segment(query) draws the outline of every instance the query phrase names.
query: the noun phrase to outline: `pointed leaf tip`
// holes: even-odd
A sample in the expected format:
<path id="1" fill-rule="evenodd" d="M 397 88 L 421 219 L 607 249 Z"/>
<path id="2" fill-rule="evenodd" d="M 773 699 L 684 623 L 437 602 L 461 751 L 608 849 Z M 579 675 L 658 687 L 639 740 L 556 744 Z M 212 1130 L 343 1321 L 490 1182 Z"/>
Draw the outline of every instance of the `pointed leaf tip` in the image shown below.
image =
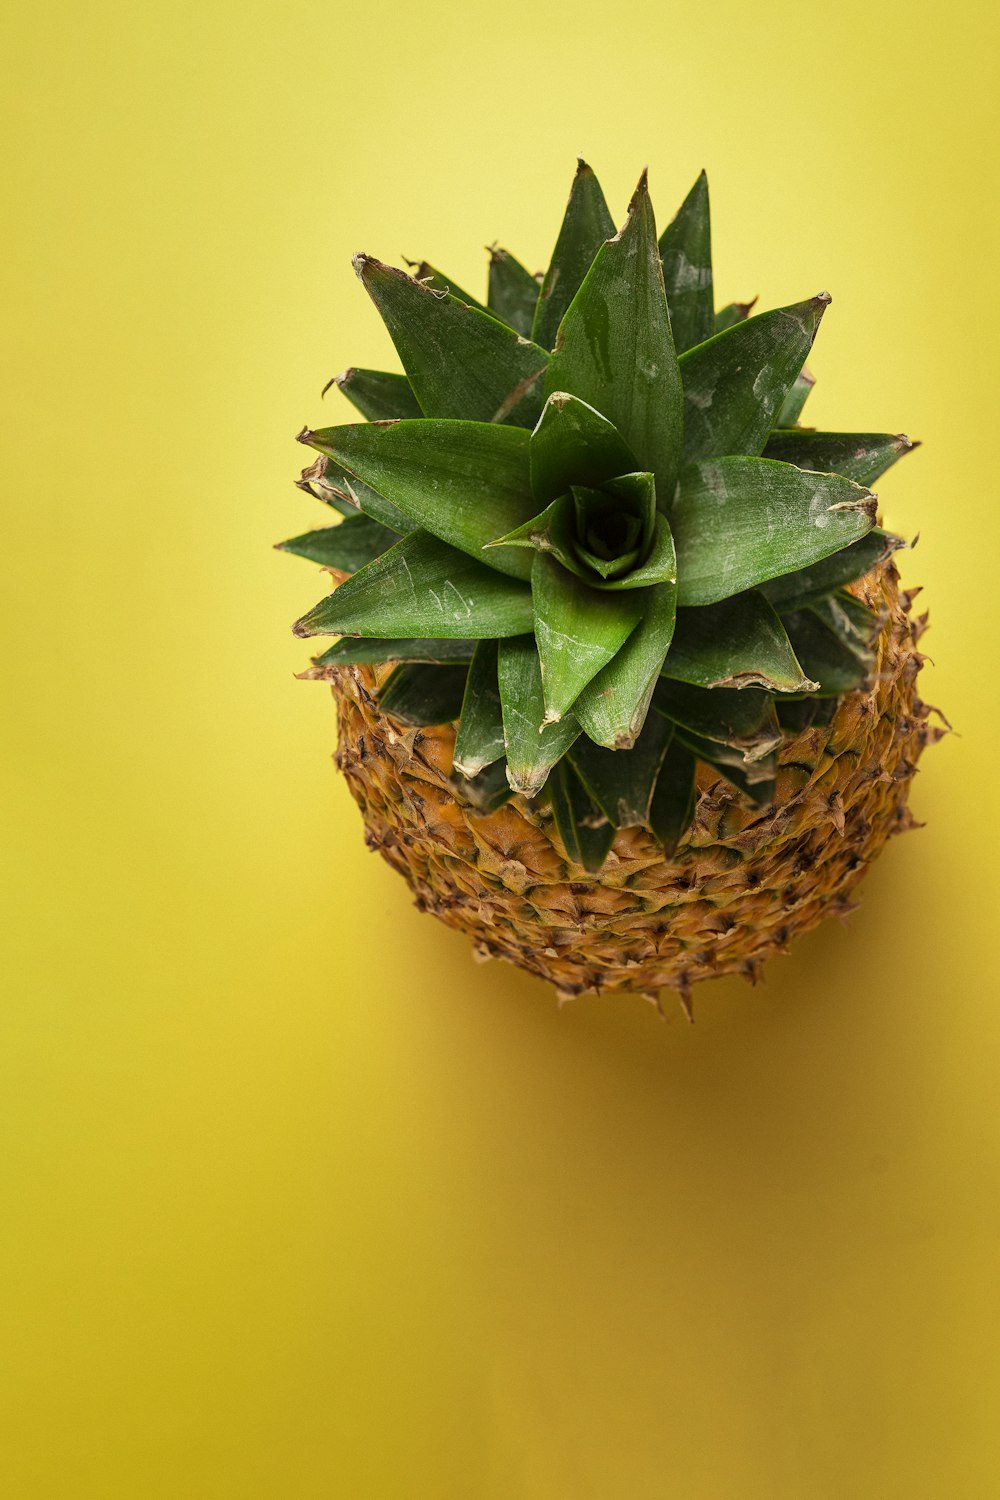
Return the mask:
<path id="1" fill-rule="evenodd" d="M 380 274 L 387 278 L 395 278 L 408 282 L 414 279 L 405 271 L 399 268 L 388 264 L 369 254 L 361 252 L 352 257 L 352 264 L 357 274 L 364 282 L 373 275 Z"/>
<path id="2" fill-rule="evenodd" d="M 810 331 L 814 338 L 826 311 L 833 299 L 829 292 L 823 291 L 799 305 L 799 311 L 802 316 L 802 326 Z M 808 375 L 804 370 L 801 374 Z M 815 383 L 814 377 L 811 383 Z"/>
<path id="3" fill-rule="evenodd" d="M 644 209 L 651 209 L 648 185 L 648 167 L 644 167 L 636 187 L 629 202 L 628 207 L 626 221 L 613 237 L 615 241 L 620 239 L 640 211 Z"/>
<path id="4" fill-rule="evenodd" d="M 530 797 L 540 790 L 551 770 L 581 732 L 573 717 L 567 717 L 554 724 L 544 724 L 545 708 L 539 659 L 534 639 L 528 634 L 502 641 L 498 649 L 498 682 L 507 759 L 507 775 L 512 789 Z"/>
<path id="5" fill-rule="evenodd" d="M 306 425 L 300 431 L 296 436 L 296 441 L 307 446 L 311 444 L 315 433 Z M 302 476 L 305 477 L 305 470 Z"/>
<path id="6" fill-rule="evenodd" d="M 488 274 L 487 307 L 491 314 L 523 336 L 530 339 L 541 288 L 541 277 L 532 273 L 506 249 L 495 243 L 487 247 L 490 257 Z"/>
<path id="7" fill-rule="evenodd" d="M 714 305 L 709 192 L 707 178 L 704 170 L 695 181 L 674 217 L 660 237 L 659 247 L 675 345 L 680 354 L 711 338 L 717 327 Z M 724 327 L 739 319 L 738 309 L 731 307 L 723 312 L 720 322 Z"/>
<path id="8" fill-rule="evenodd" d="M 569 390 L 611 422 L 644 470 L 655 474 L 659 505 L 666 510 L 674 491 L 678 459 L 682 444 L 683 398 L 651 208 L 642 179 L 623 227 L 601 243 L 559 325 L 558 338 L 546 379 L 545 394 Z"/>
<path id="9" fill-rule="evenodd" d="M 547 353 L 482 309 L 414 279 L 399 269 L 375 263 L 377 274 L 365 277 L 365 284 L 395 345 L 414 396 L 424 416 L 534 426 L 543 406 L 539 380 L 548 360 Z"/>
<path id="10" fill-rule="evenodd" d="M 857 541 L 870 530 L 874 520 L 874 498 L 869 491 L 839 476 L 806 471 L 776 460 L 731 456 L 686 467 L 671 517 L 677 552 L 680 605 L 709 605 L 787 573 L 804 568 Z"/>
<path id="11" fill-rule="evenodd" d="M 815 337 L 827 309 L 833 301 L 830 293 L 823 291 L 801 303 L 785 309 L 779 309 L 797 316 L 801 327 Z"/>
<path id="12" fill-rule="evenodd" d="M 419 417 L 422 412 L 406 376 L 400 373 L 355 367 L 351 367 L 335 378 L 339 390 L 364 417 L 374 421 L 396 418 Z"/>
<path id="13" fill-rule="evenodd" d="M 529 479 L 529 435 L 525 429 L 494 424 L 424 418 L 416 420 L 387 420 L 330 428 L 320 435 L 325 451 L 379 495 L 387 499 L 409 519 L 405 529 L 422 526 L 442 540 L 479 559 L 484 543 L 525 523 L 535 510 Z M 490 554 L 490 565 L 499 571 L 527 579 L 531 560 L 513 553 Z"/>
<path id="14" fill-rule="evenodd" d="M 868 433 L 830 433 L 797 427 L 775 428 L 769 436 L 764 449 L 764 457 L 791 463 L 801 470 L 838 474 L 862 486 L 870 486 L 909 450 L 909 440 L 886 434 Z"/>
<path id="15" fill-rule="evenodd" d="M 763 450 L 777 415 L 794 422 L 798 413 L 784 410 L 790 391 L 798 392 L 793 406 L 800 408 L 810 387 L 800 380 L 800 372 L 814 341 L 829 298 L 826 294 L 736 322 L 688 351 L 680 358 L 685 400 L 684 442 L 686 459 L 693 461 L 736 455 L 758 456 Z"/>
<path id="16" fill-rule="evenodd" d="M 508 634 L 525 634 L 533 625 L 530 590 L 522 583 L 495 572 L 422 530 L 414 531 L 357 571 L 298 621 L 311 634 L 375 636 L 381 638 L 428 638 L 497 639 Z"/>
<path id="17" fill-rule="evenodd" d="M 615 235 L 615 226 L 596 175 L 583 158 L 579 158 L 568 201 L 551 260 L 543 279 L 533 318 L 532 339 L 548 350 L 554 346 L 559 325 L 601 246 Z"/>

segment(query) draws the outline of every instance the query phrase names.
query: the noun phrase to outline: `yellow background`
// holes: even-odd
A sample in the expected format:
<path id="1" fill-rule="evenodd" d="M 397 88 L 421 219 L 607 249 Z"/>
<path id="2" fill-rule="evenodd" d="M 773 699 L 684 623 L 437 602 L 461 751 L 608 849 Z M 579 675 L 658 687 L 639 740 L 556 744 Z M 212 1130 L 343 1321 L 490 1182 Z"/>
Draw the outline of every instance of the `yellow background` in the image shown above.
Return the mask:
<path id="1" fill-rule="evenodd" d="M 998 342 L 995 28 L 991 6 L 656 4 L 395 4 L 22 2 L 6 19 L 4 79 L 4 674 L 5 865 L 0 1320 L 0 1492 L 17 1500 L 981 1500 L 1000 1494 L 997 881 L 996 360 Z M 887 849 L 848 930 L 830 925 L 769 968 L 764 988 L 702 988 L 696 1025 L 663 1024 L 640 1001 L 585 1000 L 559 1012 L 541 984 L 499 966 L 473 967 L 465 941 L 414 911 L 402 881 L 364 850 L 358 814 L 332 768 L 333 710 L 325 689 L 293 680 L 309 654 L 288 624 L 323 592 L 319 573 L 268 546 L 325 518 L 291 483 L 304 458 L 291 437 L 302 424 L 350 420 L 347 403 L 319 388 L 345 364 L 386 362 L 390 345 L 348 264 L 352 251 L 428 257 L 474 288 L 495 236 L 535 267 L 550 253 L 578 150 L 595 164 L 618 216 L 645 161 L 663 222 L 704 164 L 712 178 L 718 295 L 779 304 L 830 289 L 810 416 L 824 425 L 909 431 L 925 443 L 880 485 L 888 524 L 923 540 L 902 565 L 933 610 L 926 689 L 962 731 L 927 754 L 913 804 L 928 826 Z"/>

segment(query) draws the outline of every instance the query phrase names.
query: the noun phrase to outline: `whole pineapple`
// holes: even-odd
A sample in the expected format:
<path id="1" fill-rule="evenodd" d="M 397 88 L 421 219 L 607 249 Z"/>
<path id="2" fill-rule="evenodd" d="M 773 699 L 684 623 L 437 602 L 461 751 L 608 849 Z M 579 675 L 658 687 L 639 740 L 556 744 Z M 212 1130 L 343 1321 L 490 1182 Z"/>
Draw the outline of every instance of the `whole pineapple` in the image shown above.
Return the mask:
<path id="1" fill-rule="evenodd" d="M 754 316 L 746 303 L 714 310 L 707 179 L 703 173 L 658 241 L 644 173 L 617 234 L 595 174 L 581 161 L 548 272 L 539 280 L 502 249 L 492 249 L 485 307 L 425 263 L 411 276 L 361 254 L 354 265 L 389 329 L 406 374 L 349 369 L 335 383 L 369 421 L 299 434 L 320 455 L 299 484 L 348 518 L 281 545 L 328 567 L 339 586 L 294 626 L 297 634 L 339 636 L 304 675 L 333 683 L 340 725 L 339 763 L 364 814 L 368 842 L 408 877 L 420 906 L 471 935 L 481 956 L 505 957 L 554 983 L 562 997 L 618 988 L 657 998 L 669 986 L 687 1003 L 694 981 L 736 971 L 755 979 L 760 961 L 828 914 L 850 910 L 850 892 L 889 835 L 908 826 L 907 789 L 923 745 L 938 735 L 916 693 L 919 632 L 891 557 L 902 541 L 879 528 L 870 484 L 914 444 L 899 435 L 817 432 L 798 423 L 813 380 L 804 366 L 829 295 Z"/>

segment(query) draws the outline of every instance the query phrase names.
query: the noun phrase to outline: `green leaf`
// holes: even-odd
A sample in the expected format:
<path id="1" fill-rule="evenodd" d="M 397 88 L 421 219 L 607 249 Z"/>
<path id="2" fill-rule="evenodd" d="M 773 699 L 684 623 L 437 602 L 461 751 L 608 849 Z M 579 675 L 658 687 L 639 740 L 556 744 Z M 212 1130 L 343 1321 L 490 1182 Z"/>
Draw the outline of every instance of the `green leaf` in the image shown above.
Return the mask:
<path id="1" fill-rule="evenodd" d="M 678 739 L 701 760 L 719 772 L 758 807 L 764 807 L 774 800 L 775 779 L 777 781 L 778 763 L 773 755 L 749 767 L 739 760 L 735 750 L 727 750 L 726 745 L 712 744 L 711 739 L 700 739 L 684 730 L 678 730 Z"/>
<path id="2" fill-rule="evenodd" d="M 809 301 L 761 314 L 731 327 L 681 356 L 680 367 L 684 393 L 684 456 L 689 462 L 731 455 L 759 455 L 764 447 L 776 414 L 801 369 L 830 298 L 825 292 Z"/>
<path id="3" fill-rule="evenodd" d="M 779 692 L 804 692 L 814 686 L 803 673 L 776 611 L 760 592 L 752 590 L 708 606 L 678 609 L 675 633 L 661 675 L 707 689 L 723 687 L 743 688 L 754 685 Z"/>
<path id="4" fill-rule="evenodd" d="M 717 311 L 714 316 L 714 333 L 720 333 L 746 320 L 749 316 L 756 302 L 756 298 L 748 303 L 732 302 Z"/>
<path id="5" fill-rule="evenodd" d="M 531 336 L 535 343 L 549 350 L 553 347 L 560 324 L 602 244 L 614 235 L 615 227 L 597 179 L 591 168 L 581 159 L 573 182 L 567 207 L 550 264 L 543 280 L 536 308 Z"/>
<path id="6" fill-rule="evenodd" d="M 673 733 L 669 720 L 658 714 L 649 714 L 633 748 L 625 750 L 611 750 L 595 744 L 585 737 L 579 738 L 569 753 L 569 758 L 591 796 L 615 827 L 641 826 L 648 823 L 654 786 Z"/>
<path id="7" fill-rule="evenodd" d="M 810 608 L 782 616 L 783 621 L 798 657 L 807 673 L 819 684 L 818 695 L 833 698 L 862 686 L 867 680 L 873 660 L 871 653 L 857 648 L 846 641 Z"/>
<path id="8" fill-rule="evenodd" d="M 434 636 L 468 639 L 497 638 L 531 631 L 533 622 L 530 588 L 481 564 L 424 531 L 414 531 L 343 583 L 293 626 L 295 634 L 305 638 L 316 634 L 363 635 L 389 638 Z"/>
<path id="9" fill-rule="evenodd" d="M 747 764 L 739 750 L 701 737 L 686 729 L 678 726 L 675 739 L 683 744 L 699 759 L 710 765 L 759 806 L 765 805 L 773 799 L 777 767 L 776 757 L 772 755 Z"/>
<path id="10" fill-rule="evenodd" d="M 514 790 L 527 796 L 534 795 L 543 785 L 549 772 L 579 735 L 579 726 L 570 715 L 557 723 L 544 725 L 544 706 L 540 665 L 534 638 L 528 635 L 500 641 L 498 656 L 498 673 L 509 781 Z"/>
<path id="11" fill-rule="evenodd" d="M 662 678 L 655 689 L 653 707 L 677 725 L 704 738 L 738 750 L 745 761 L 757 761 L 780 745 L 782 736 L 776 717 L 773 699 L 769 693 L 757 687 L 705 689 Z"/>
<path id="12" fill-rule="evenodd" d="M 469 670 L 454 753 L 454 769 L 467 778 L 474 778 L 486 767 L 504 756 L 505 746 L 497 667 L 498 648 L 496 641 L 482 640 L 478 644 Z"/>
<path id="13" fill-rule="evenodd" d="M 304 557 L 321 565 L 352 574 L 400 540 L 399 534 L 364 515 L 356 514 L 336 525 L 312 531 L 278 544 L 278 549 Z"/>
<path id="14" fill-rule="evenodd" d="M 601 868 L 614 841 L 615 829 L 590 796 L 568 760 L 564 758 L 554 769 L 547 784 L 557 827 L 570 860 L 594 874 Z"/>
<path id="15" fill-rule="evenodd" d="M 556 722 L 567 713 L 584 687 L 613 657 L 636 626 L 642 613 L 641 603 L 633 594 L 600 592 L 570 573 L 552 555 L 536 552 L 531 575 L 536 638 L 541 667 L 546 723 Z"/>
<path id="16" fill-rule="evenodd" d="M 350 664 L 371 664 L 424 661 L 442 663 L 472 660 L 477 642 L 461 638 L 441 640 L 423 638 L 397 639 L 344 637 L 312 660 L 321 675 L 323 670 Z"/>
<path id="17" fill-rule="evenodd" d="M 663 231 L 659 243 L 668 306 L 676 351 L 681 353 L 711 337 L 714 331 L 714 313 L 709 194 L 706 172 L 702 171 L 671 224 Z"/>
<path id="18" fill-rule="evenodd" d="M 568 493 L 559 497 L 542 512 L 504 536 L 498 538 L 489 545 L 496 548 L 507 547 L 552 553 L 567 568 L 581 578 L 590 579 L 592 574 L 579 560 L 576 553 L 574 500 L 572 494 Z"/>
<path id="19" fill-rule="evenodd" d="M 662 583 L 675 584 L 677 576 L 677 565 L 673 537 L 666 516 L 658 514 L 654 520 L 652 541 L 645 561 L 634 566 L 628 573 L 596 582 L 593 586 L 609 591 L 634 590 Z M 642 479 L 649 476 L 625 476 Z"/>
<path id="20" fill-rule="evenodd" d="M 428 287 L 440 296 L 450 296 L 468 307 L 477 309 L 484 312 L 487 310 L 480 301 L 435 267 L 426 261 L 417 262 L 406 260 L 406 264 L 411 269 L 413 279 Z"/>
<path id="21" fill-rule="evenodd" d="M 414 528 L 408 517 L 391 502 L 372 490 L 359 479 L 321 453 L 316 462 L 302 472 L 302 478 L 296 482 L 299 488 L 348 516 L 357 515 L 359 511 L 402 535 Z M 314 435 L 307 427 L 298 434 L 298 441 L 311 447 Z"/>
<path id="22" fill-rule="evenodd" d="M 650 805 L 649 826 L 663 847 L 666 858 L 672 856 L 691 824 L 696 805 L 695 757 L 674 735 L 669 744 L 656 783 Z"/>
<path id="23" fill-rule="evenodd" d="M 803 366 L 782 402 L 774 422 L 776 428 L 794 428 L 800 417 L 806 401 L 815 383 L 815 377 Z"/>
<path id="24" fill-rule="evenodd" d="M 904 435 L 861 433 L 825 433 L 809 430 L 775 430 L 770 435 L 764 450 L 765 457 L 791 463 L 804 470 L 836 473 L 863 485 L 870 486 L 902 456 L 920 445 Z"/>
<path id="25" fill-rule="evenodd" d="M 822 699 L 814 696 L 784 699 L 776 703 L 779 722 L 785 730 L 795 735 L 800 734 L 813 725 L 826 726 L 831 722 L 837 707 L 837 702 L 835 698 Z"/>
<path id="26" fill-rule="evenodd" d="M 542 379 L 548 354 L 487 313 L 434 292 L 401 272 L 364 255 L 355 258 L 356 269 L 385 323 L 425 416 L 497 422 L 533 427 L 540 416 L 543 400 Z"/>
<path id="27" fill-rule="evenodd" d="M 604 582 L 625 575 L 638 563 L 643 547 L 646 518 L 634 503 L 618 504 L 607 488 L 599 491 L 575 485 L 571 491 L 575 511 L 574 546 L 578 559 L 597 581 Z M 655 508 L 651 476 L 643 476 L 650 482 L 641 495 L 651 499 Z M 648 526 L 652 525 L 652 517 L 648 517 Z"/>
<path id="28" fill-rule="evenodd" d="M 598 490 L 577 486 L 572 487 L 576 517 L 577 546 L 581 556 L 605 579 L 617 576 L 627 558 L 630 567 L 640 555 L 645 556 L 653 541 L 657 517 L 655 486 L 653 474 L 638 472 L 624 474 L 608 481 Z"/>
<path id="29" fill-rule="evenodd" d="M 599 489 L 607 480 L 635 471 L 638 467 L 635 458 L 611 422 L 583 400 L 562 391 L 555 391 L 547 399 L 539 423 L 531 435 L 529 449 L 532 490 L 539 505 L 547 504 L 564 494 L 575 484 Z"/>
<path id="30" fill-rule="evenodd" d="M 652 535 L 645 561 L 622 576 L 602 577 L 600 571 L 617 572 L 617 562 L 610 563 L 591 553 L 577 541 L 578 513 L 582 508 L 586 525 L 586 496 L 582 496 L 578 486 L 570 494 L 561 496 L 537 516 L 490 545 L 532 549 L 553 555 L 572 573 L 593 588 L 610 591 L 630 590 L 676 580 L 676 562 L 672 534 L 665 516 L 658 514 L 653 517 Z M 650 475 L 626 475 L 605 488 L 611 492 L 625 491 L 633 480 L 640 481 L 636 488 L 640 496 Z M 601 491 L 596 498 L 606 505 L 606 495 Z"/>
<path id="31" fill-rule="evenodd" d="M 535 509 L 529 478 L 529 436 L 525 429 L 470 421 L 424 419 L 383 424 L 356 424 L 310 433 L 310 442 L 389 499 L 409 517 L 409 527 L 418 525 L 495 569 L 526 580 L 530 575 L 530 561 L 517 552 L 500 549 L 483 553 L 484 544 L 528 519 Z"/>
<path id="32" fill-rule="evenodd" d="M 505 759 L 501 759 L 487 766 L 475 777 L 471 779 L 462 778 L 456 782 L 465 798 L 469 801 L 481 812 L 491 812 L 496 810 L 510 799 L 514 793 L 508 779 Z"/>
<path id="33" fill-rule="evenodd" d="M 614 658 L 584 689 L 574 706 L 574 715 L 594 743 L 618 750 L 631 748 L 645 721 L 653 689 L 669 647 L 674 628 L 677 590 L 675 584 L 663 583 L 640 592 L 638 597 L 642 602 L 643 618 Z"/>
<path id="34" fill-rule="evenodd" d="M 763 584 L 762 591 L 771 604 L 782 610 L 795 610 L 834 590 L 859 579 L 906 544 L 902 539 L 879 528 L 873 528 L 867 535 L 840 551 L 806 568 L 785 574 Z"/>
<path id="35" fill-rule="evenodd" d="M 875 496 L 839 476 L 808 473 L 772 460 L 734 457 L 691 465 L 684 469 L 671 521 L 678 562 L 678 602 L 683 605 L 708 605 L 810 564 L 854 542 L 871 530 L 875 516 Z"/>
<path id="36" fill-rule="evenodd" d="M 572 805 L 569 798 L 568 778 L 575 774 L 565 758 L 553 768 L 544 791 L 549 800 L 558 832 L 562 840 L 568 859 L 575 864 L 582 864 L 577 827 Z"/>
<path id="37" fill-rule="evenodd" d="M 406 376 L 399 373 L 352 367 L 334 377 L 333 382 L 339 389 L 366 418 L 375 421 L 420 417 L 422 412 Z"/>
<path id="38" fill-rule="evenodd" d="M 564 318 L 546 378 L 545 394 L 570 390 L 609 419 L 638 460 L 639 468 L 654 473 L 658 505 L 668 511 L 673 494 L 682 446 L 683 407 L 678 366 L 673 344 L 652 210 L 644 173 L 629 208 L 629 216 L 621 232 L 602 246 Z"/>
<path id="39" fill-rule="evenodd" d="M 525 337 L 531 337 L 535 310 L 539 299 L 540 282 L 505 249 L 494 246 L 490 250 L 488 306 L 493 315 Z"/>
<path id="40" fill-rule="evenodd" d="M 862 602 L 847 592 L 839 591 L 813 601 L 809 606 L 810 610 L 834 631 L 863 658 L 870 659 L 872 645 L 884 622 L 884 617 L 866 607 Z"/>
<path id="41" fill-rule="evenodd" d="M 457 719 L 461 710 L 468 668 L 464 666 L 448 665 L 444 666 L 421 663 L 406 663 L 397 667 L 379 692 L 380 710 L 406 723 L 417 726 L 447 725 Z"/>

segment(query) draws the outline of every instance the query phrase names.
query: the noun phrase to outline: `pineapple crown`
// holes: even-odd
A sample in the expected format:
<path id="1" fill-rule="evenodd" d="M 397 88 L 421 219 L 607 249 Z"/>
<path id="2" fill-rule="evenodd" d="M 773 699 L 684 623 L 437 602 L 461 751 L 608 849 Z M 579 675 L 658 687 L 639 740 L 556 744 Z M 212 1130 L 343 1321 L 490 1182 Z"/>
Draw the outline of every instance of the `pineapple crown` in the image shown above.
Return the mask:
<path id="1" fill-rule="evenodd" d="M 411 275 L 362 254 L 354 267 L 388 328 L 406 374 L 349 368 L 334 382 L 368 421 L 299 434 L 320 456 L 298 483 L 347 518 L 280 545 L 331 569 L 340 585 L 294 625 L 298 636 L 338 635 L 306 676 L 325 678 L 347 664 L 396 664 L 379 691 L 382 709 L 415 726 L 458 722 L 454 766 L 472 802 L 491 810 L 515 792 L 550 803 L 569 855 L 591 870 L 603 864 L 618 826 L 646 825 L 670 853 L 691 821 L 697 761 L 702 760 L 761 805 L 771 799 L 781 734 L 828 715 L 837 697 L 865 682 L 880 621 L 846 589 L 903 543 L 877 527 L 872 483 L 913 444 L 903 435 L 819 432 L 798 424 L 813 379 L 804 366 L 830 295 L 751 316 L 753 303 L 714 307 L 708 184 L 703 172 L 658 240 L 645 171 L 617 233 L 595 173 L 581 160 L 548 271 L 536 278 L 505 250 L 492 247 L 485 306 L 425 262 Z"/>

